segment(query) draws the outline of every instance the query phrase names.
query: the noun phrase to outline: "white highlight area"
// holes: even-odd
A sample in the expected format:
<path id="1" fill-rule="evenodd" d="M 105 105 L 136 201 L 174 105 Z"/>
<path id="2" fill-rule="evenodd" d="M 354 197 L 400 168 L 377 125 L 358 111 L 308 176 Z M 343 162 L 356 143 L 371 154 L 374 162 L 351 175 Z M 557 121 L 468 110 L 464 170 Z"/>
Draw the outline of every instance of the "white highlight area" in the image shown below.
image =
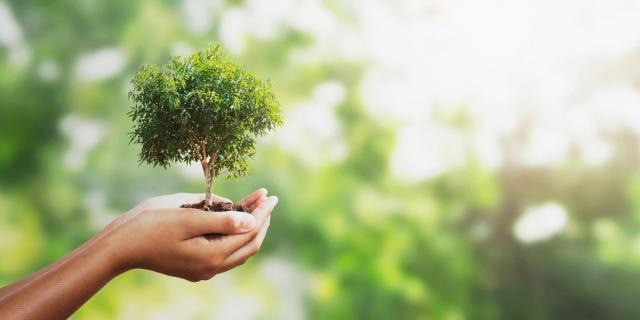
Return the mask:
<path id="1" fill-rule="evenodd" d="M 187 27 L 192 33 L 197 34 L 203 33 L 209 30 L 213 25 L 214 20 L 213 17 L 214 12 L 220 9 L 220 0 L 183 0 L 181 3 L 181 9 L 182 9 Z"/>
<path id="2" fill-rule="evenodd" d="M 274 138 L 285 150 L 294 151 L 308 165 L 313 167 L 321 164 L 326 161 L 335 162 L 343 160 L 347 155 L 347 146 L 342 134 L 342 125 L 336 116 L 335 109 L 345 98 L 345 89 L 343 83 L 332 81 L 317 84 L 310 99 L 293 106 L 285 111 L 285 117 L 284 126 L 278 130 Z"/>
<path id="3" fill-rule="evenodd" d="M 558 234 L 565 229 L 568 223 L 568 216 L 566 211 L 563 207 L 556 203 L 550 203 L 537 207 L 533 207 L 526 210 L 516 222 L 513 229 L 514 234 L 518 240 L 524 243 L 532 243 L 546 240 Z"/>
<path id="4" fill-rule="evenodd" d="M 368 9 L 355 12 L 366 52 L 370 55 L 374 63 L 364 82 L 362 97 L 374 115 L 386 117 L 381 108 L 388 110 L 395 117 L 409 121 L 435 105 L 453 105 L 464 103 L 483 108 L 486 114 L 494 116 L 498 109 L 506 106 L 536 113 L 542 111 L 560 111 L 583 93 L 577 90 L 587 71 L 607 60 L 635 51 L 640 35 L 640 21 L 636 14 L 640 9 L 640 2 L 619 0 L 602 5 L 592 1 L 511 1 L 491 0 L 479 2 L 466 0 L 430 1 L 410 13 L 394 10 L 398 6 L 411 6 L 412 1 L 359 0 L 357 4 Z"/>
<path id="5" fill-rule="evenodd" d="M 433 125 L 414 125 L 400 129 L 395 147 L 391 157 L 391 172 L 398 178 L 404 181 L 417 183 L 441 174 L 452 167 L 461 163 L 464 158 L 464 144 L 461 136 L 455 130 L 441 126 Z"/>
<path id="6" fill-rule="evenodd" d="M 337 37 L 339 29 L 337 19 L 321 0 L 281 0 L 276 3 L 260 0 L 246 0 L 246 6 L 240 7 L 233 7 L 225 10 L 220 19 L 219 37 L 226 47 L 234 53 L 242 53 L 246 48 L 247 37 L 252 36 L 262 40 L 268 40 L 277 36 L 285 28 L 290 28 L 307 33 L 325 44 Z"/>
<path id="7" fill-rule="evenodd" d="M 64 163 L 68 169 L 75 170 L 81 169 L 85 165 L 87 156 L 89 151 L 98 144 L 103 137 L 104 133 L 104 127 L 102 123 L 96 121 L 83 118 L 76 115 L 67 115 L 60 121 L 60 129 L 68 138 L 70 142 L 69 147 L 64 155 Z"/>
<path id="8" fill-rule="evenodd" d="M 116 75 L 122 71 L 126 60 L 123 52 L 117 48 L 104 48 L 80 57 L 75 67 L 75 75 L 78 80 L 83 81 L 96 81 L 108 79 Z"/>
<path id="9" fill-rule="evenodd" d="M 11 66 L 20 68 L 25 66 L 29 63 L 30 57 L 30 52 L 24 40 L 22 30 L 14 16 L 10 8 L 7 4 L 0 2 L 0 46 L 5 46 L 8 50 L 8 60 Z"/>
<path id="10" fill-rule="evenodd" d="M 363 75 L 358 90 L 362 102 L 370 115 L 381 122 L 401 127 L 390 168 L 396 175 L 415 182 L 435 176 L 453 166 L 458 159 L 450 157 L 450 145 L 461 142 L 447 132 L 429 124 L 438 121 L 434 115 L 445 110 L 463 110 L 474 122 L 470 131 L 474 156 L 486 169 L 501 167 L 500 146 L 505 137 L 526 133 L 526 139 L 513 155 L 525 166 L 552 166 L 560 164 L 576 151 L 585 164 L 595 166 L 605 165 L 612 156 L 613 151 L 607 137 L 609 133 L 627 129 L 640 133 L 640 92 L 633 69 L 637 71 L 640 33 L 640 1 L 612 0 L 605 5 L 596 1 L 557 1 L 447 0 L 415 1 L 355 0 L 355 6 L 367 9 L 354 11 L 354 38 L 351 42 L 371 63 Z"/>
<path id="11" fill-rule="evenodd" d="M 524 163 L 532 166 L 547 165 L 560 162 L 561 160 L 565 158 L 569 150 L 570 142 L 567 135 L 563 131 L 556 127 L 546 126 L 541 126 L 532 130 L 529 142 L 525 147 L 523 151 Z"/>
<path id="12" fill-rule="evenodd" d="M 0 44 L 7 46 L 14 46 L 20 44 L 22 41 L 22 32 L 8 6 L 4 3 L 0 3 Z"/>

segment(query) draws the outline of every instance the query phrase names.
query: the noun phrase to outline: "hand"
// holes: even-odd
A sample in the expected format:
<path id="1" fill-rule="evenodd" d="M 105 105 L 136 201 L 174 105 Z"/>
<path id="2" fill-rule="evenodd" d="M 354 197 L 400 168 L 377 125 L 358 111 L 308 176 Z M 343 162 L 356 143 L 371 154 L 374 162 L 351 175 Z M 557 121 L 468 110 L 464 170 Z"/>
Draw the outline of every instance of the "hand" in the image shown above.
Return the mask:
<path id="1" fill-rule="evenodd" d="M 143 268 L 194 281 L 203 280 L 242 264 L 260 248 L 269 224 L 271 212 L 277 202 L 277 197 L 266 197 L 266 190 L 261 189 L 248 196 L 239 203 L 251 208 L 251 214 L 235 212 L 212 213 L 191 209 L 179 209 L 180 204 L 201 201 L 203 196 L 190 194 L 180 194 L 157 197 L 145 201 L 117 219 L 97 235 L 64 257 L 35 273 L 0 290 L 0 319 L 66 319 L 102 287 L 120 273 L 132 268 Z M 218 201 L 227 199 L 216 197 Z M 210 237 L 212 233 L 219 236 Z"/>
<path id="2" fill-rule="evenodd" d="M 134 208 L 105 228 L 103 239 L 112 250 L 119 273 L 132 268 L 142 268 L 193 281 L 210 279 L 215 275 L 240 265 L 259 250 L 269 225 L 271 212 L 278 201 L 276 197 L 266 197 L 266 189 L 259 189 L 238 203 L 249 207 L 252 213 L 232 212 L 206 212 L 195 209 L 182 209 L 177 207 L 184 203 L 194 203 L 202 200 L 204 196 L 196 194 L 179 194 L 163 196 L 149 199 Z M 214 196 L 214 201 L 230 201 L 222 197 Z M 210 234 L 221 234 L 216 237 Z"/>

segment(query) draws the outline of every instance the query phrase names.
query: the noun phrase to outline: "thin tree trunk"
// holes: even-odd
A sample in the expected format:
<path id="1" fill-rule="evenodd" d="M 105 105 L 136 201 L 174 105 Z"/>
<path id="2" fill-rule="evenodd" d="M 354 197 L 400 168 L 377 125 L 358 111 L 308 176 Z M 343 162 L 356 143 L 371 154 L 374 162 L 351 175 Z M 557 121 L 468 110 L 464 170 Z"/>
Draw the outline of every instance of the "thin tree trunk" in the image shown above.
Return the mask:
<path id="1" fill-rule="evenodd" d="M 215 178 L 214 174 L 212 169 L 211 171 L 208 175 L 207 188 L 206 197 L 206 201 L 207 205 L 211 206 L 213 201 L 212 198 L 212 193 L 213 185 Z"/>
<path id="2" fill-rule="evenodd" d="M 210 206 L 212 205 L 212 188 L 216 173 L 215 174 L 215 169 L 216 153 L 212 152 L 211 157 L 209 163 L 203 163 L 203 169 L 205 173 L 206 185 L 206 190 L 205 205 Z"/>
<path id="3" fill-rule="evenodd" d="M 205 170 L 206 189 L 205 192 L 205 206 L 211 206 L 212 204 L 212 186 L 213 178 L 210 173 L 209 170 Z"/>

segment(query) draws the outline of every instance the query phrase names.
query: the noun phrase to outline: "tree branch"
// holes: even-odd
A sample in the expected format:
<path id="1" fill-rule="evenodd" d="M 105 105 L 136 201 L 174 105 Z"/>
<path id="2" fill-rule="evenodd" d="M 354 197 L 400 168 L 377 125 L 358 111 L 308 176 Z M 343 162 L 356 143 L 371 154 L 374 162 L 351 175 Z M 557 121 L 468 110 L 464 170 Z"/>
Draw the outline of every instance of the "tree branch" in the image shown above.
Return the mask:
<path id="1" fill-rule="evenodd" d="M 209 166 L 211 166 L 216 162 L 217 158 L 217 154 L 215 150 L 212 150 L 212 151 L 210 155 Z"/>
<path id="2" fill-rule="evenodd" d="M 211 157 L 209 162 L 208 165 L 209 169 L 211 172 L 212 176 L 215 176 L 215 163 L 217 160 L 217 153 L 214 151 L 212 151 L 210 157 Z"/>
<path id="3" fill-rule="evenodd" d="M 206 142 L 202 142 L 201 140 L 200 144 L 201 148 L 200 147 L 201 157 L 201 162 L 205 163 L 207 161 L 206 148 Z"/>
<path id="4" fill-rule="evenodd" d="M 192 142 L 191 144 L 193 153 L 196 160 L 201 162 L 200 155 L 197 150 L 197 144 L 195 140 L 195 139 L 192 138 Z"/>

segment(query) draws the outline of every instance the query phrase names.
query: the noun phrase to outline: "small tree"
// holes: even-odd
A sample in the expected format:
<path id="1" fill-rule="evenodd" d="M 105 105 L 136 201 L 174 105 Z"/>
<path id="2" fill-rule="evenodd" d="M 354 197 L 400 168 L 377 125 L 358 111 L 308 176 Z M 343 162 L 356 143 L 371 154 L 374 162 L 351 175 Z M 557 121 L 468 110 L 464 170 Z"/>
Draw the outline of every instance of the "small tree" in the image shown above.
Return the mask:
<path id="1" fill-rule="evenodd" d="M 203 171 L 206 185 L 205 207 L 212 207 L 211 191 L 215 178 L 225 172 L 232 178 L 247 174 L 249 169 L 247 160 L 255 154 L 255 137 L 263 135 L 283 123 L 279 105 L 273 93 L 270 80 L 258 78 L 230 59 L 224 49 L 216 44 L 191 55 L 171 58 L 170 62 L 162 66 L 143 65 L 132 80 L 133 87 L 128 94 L 134 105 L 128 114 L 134 123 L 130 141 L 141 144 L 140 161 L 166 168 L 173 162 L 200 162 Z"/>

